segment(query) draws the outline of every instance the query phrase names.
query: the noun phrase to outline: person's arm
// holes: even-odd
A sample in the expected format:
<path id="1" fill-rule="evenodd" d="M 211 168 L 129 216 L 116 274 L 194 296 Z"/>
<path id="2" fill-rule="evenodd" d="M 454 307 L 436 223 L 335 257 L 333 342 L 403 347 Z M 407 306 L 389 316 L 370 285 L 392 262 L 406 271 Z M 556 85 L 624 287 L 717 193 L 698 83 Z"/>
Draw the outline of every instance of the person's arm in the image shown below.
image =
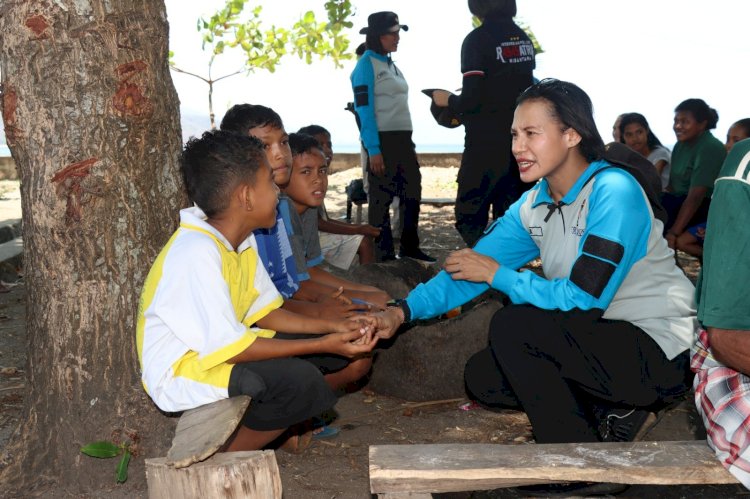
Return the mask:
<path id="1" fill-rule="evenodd" d="M 530 272 L 517 272 L 500 264 L 495 274 L 492 286 L 507 294 L 515 304 L 527 303 L 545 309 L 570 310 L 576 308 L 587 310 L 595 309 L 606 310 L 612 299 L 634 264 L 647 253 L 652 220 L 647 202 L 637 181 L 620 170 L 608 170 L 597 176 L 589 201 L 589 212 L 579 246 L 577 257 L 568 276 L 564 278 L 547 279 Z"/>
<path id="2" fill-rule="evenodd" d="M 257 338 L 255 342 L 247 348 L 226 361 L 231 364 L 278 358 L 300 356 L 321 353 L 329 353 L 343 356 L 349 358 L 371 352 L 377 341 L 370 331 L 363 333 L 359 331 L 344 333 L 335 333 L 316 338 L 289 340 L 279 340 L 271 338 Z"/>
<path id="3" fill-rule="evenodd" d="M 707 330 L 711 351 L 716 360 L 728 367 L 744 374 L 750 376 L 750 331 L 746 330 L 733 330 L 708 327 Z"/>
<path id="4" fill-rule="evenodd" d="M 676 238 L 686 230 L 690 221 L 701 205 L 709 189 L 714 183 L 720 171 L 727 154 L 721 143 L 710 136 L 710 132 L 706 131 L 704 136 L 700 140 L 699 149 L 696 153 L 695 162 L 695 167 L 692 172 L 687 197 L 683 203 L 672 226 L 666 234 L 667 240 L 671 248 L 674 248 Z"/>
<path id="5" fill-rule="evenodd" d="M 485 87 L 487 63 L 482 59 L 486 47 L 482 47 L 482 41 L 479 33 L 474 31 L 464 39 L 461 52 L 461 69 L 463 74 L 461 94 L 456 95 L 446 91 L 437 91 L 433 93 L 433 100 L 439 107 L 449 107 L 457 113 L 461 113 L 475 111 L 480 107 Z"/>
<path id="6" fill-rule="evenodd" d="M 677 216 L 672 226 L 667 232 L 666 237 L 669 247 L 674 249 L 676 246 L 676 240 L 686 229 L 690 221 L 700 207 L 707 193 L 708 189 L 702 186 L 696 186 L 690 188 L 687 196 L 680 208 Z"/>
<path id="7" fill-rule="evenodd" d="M 375 81 L 373 67 L 369 54 L 365 54 L 358 62 L 351 76 L 352 85 L 354 94 L 354 105 L 357 116 L 359 116 L 361 125 L 360 133 L 360 137 L 367 151 L 370 156 L 381 155 L 377 123 L 375 113 L 375 106 L 374 85 Z"/>
<path id="8" fill-rule="evenodd" d="M 668 163 L 666 160 L 658 160 L 654 165 L 655 168 L 660 176 L 661 176 L 664 170 L 664 169 Z"/>
<path id="9" fill-rule="evenodd" d="M 350 235 L 363 235 L 373 237 L 378 237 L 381 230 L 368 224 L 351 224 L 335 220 L 318 218 L 318 229 L 321 231 L 335 234 Z"/>
<path id="10" fill-rule="evenodd" d="M 335 332 L 348 332 L 358 330 L 362 327 L 359 320 L 340 320 L 324 319 L 304 316 L 280 308 L 272 311 L 256 322 L 258 327 L 275 331 L 282 331 L 286 333 L 301 334 L 325 334 Z"/>
<path id="11" fill-rule="evenodd" d="M 529 234 L 529 230 L 522 221 L 520 211 L 533 189 L 523 194 L 521 198 L 508 209 L 502 218 L 493 223 L 474 247 L 474 251 L 490 257 L 505 267 L 515 270 L 537 257 L 540 251 Z M 443 270 L 426 283 L 420 284 L 407 296 L 406 301 L 412 319 L 425 319 L 435 317 L 464 304 L 487 290 L 490 286 L 484 282 L 473 282 L 465 280 L 454 280 L 447 271 Z"/>
<path id="12" fill-rule="evenodd" d="M 343 320 L 354 316 L 359 313 L 366 312 L 371 309 L 365 305 L 353 303 L 349 300 L 344 300 L 330 299 L 318 301 L 305 301 L 292 299 L 284 300 L 283 309 L 304 316 L 318 318 L 328 318 L 336 320 Z"/>

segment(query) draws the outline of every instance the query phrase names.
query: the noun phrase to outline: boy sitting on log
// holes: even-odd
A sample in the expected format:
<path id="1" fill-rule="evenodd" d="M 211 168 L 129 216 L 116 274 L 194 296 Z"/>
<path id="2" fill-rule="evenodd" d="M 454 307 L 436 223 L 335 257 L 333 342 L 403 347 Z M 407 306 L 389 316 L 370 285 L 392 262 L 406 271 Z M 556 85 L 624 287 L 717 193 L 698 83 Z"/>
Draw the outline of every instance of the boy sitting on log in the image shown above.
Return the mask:
<path id="1" fill-rule="evenodd" d="M 332 320 L 303 317 L 279 308 L 283 300 L 259 260 L 253 230 L 275 224 L 278 191 L 261 142 L 255 138 L 226 132 L 207 132 L 200 138 L 189 141 L 182 156 L 181 169 L 190 198 L 196 205 L 180 211 L 180 225 L 157 258 L 148 275 L 141 295 L 137 326 L 137 346 L 144 387 L 159 408 L 168 412 L 181 411 L 244 393 L 253 399 L 240 427 L 225 449 L 229 451 L 260 449 L 279 437 L 287 428 L 319 414 L 335 405 L 336 396 L 317 367 L 310 362 L 292 357 L 322 353 L 350 357 L 370 352 L 373 347 L 371 320 L 363 316 L 355 320 Z M 322 336 L 291 341 L 274 339 L 277 330 L 299 334 L 328 332 Z"/>

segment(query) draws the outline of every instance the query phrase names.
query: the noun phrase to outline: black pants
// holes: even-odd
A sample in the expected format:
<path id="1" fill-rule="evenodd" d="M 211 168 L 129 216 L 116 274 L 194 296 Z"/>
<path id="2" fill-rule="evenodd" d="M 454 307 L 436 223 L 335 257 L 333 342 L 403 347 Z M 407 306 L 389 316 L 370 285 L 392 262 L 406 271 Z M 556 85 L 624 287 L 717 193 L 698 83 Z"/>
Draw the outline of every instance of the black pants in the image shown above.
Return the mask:
<path id="1" fill-rule="evenodd" d="M 687 197 L 686 195 L 678 196 L 664 191 L 661 196 L 661 202 L 667 213 L 668 219 L 664 227 L 665 234 L 672 226 L 676 220 L 677 216 L 682 205 Z M 710 197 L 705 197 L 686 227 L 686 229 L 706 222 L 710 205 Z"/>
<path id="2" fill-rule="evenodd" d="M 690 388 L 691 380 L 688 351 L 669 361 L 658 345 L 645 332 L 628 322 L 599 319 L 597 314 L 576 310 L 568 312 L 543 310 L 529 305 L 511 305 L 497 312 L 491 321 L 488 348 L 479 352 L 468 360 L 465 370 L 466 389 L 472 398 L 489 407 L 520 409 L 528 414 L 537 443 L 598 441 L 596 411 L 616 407 L 635 407 L 655 410 L 678 399 Z"/>
<path id="3" fill-rule="evenodd" d="M 250 406 L 243 419 L 243 424 L 253 430 L 264 431 L 286 428 L 316 416 L 336 405 L 337 398 L 326 382 L 320 370 L 313 363 L 297 358 L 280 358 L 267 360 L 235 364 L 231 371 L 228 392 L 230 397 L 244 394 L 253 397 Z"/>
<path id="4" fill-rule="evenodd" d="M 499 139 L 491 143 L 477 143 L 465 146 L 457 179 L 458 187 L 455 209 L 456 228 L 468 246 L 472 247 L 482 235 L 488 223 L 490 206 L 494 220 L 501 217 L 510 205 L 518 199 L 523 192 L 534 184 L 525 184 L 520 181 L 517 164 L 510 151 L 509 141 Z"/>
<path id="5" fill-rule="evenodd" d="M 400 241 L 401 249 L 407 251 L 419 248 L 418 224 L 421 198 L 421 177 L 411 131 L 379 132 L 381 150 L 385 166 L 385 174 L 381 176 L 374 175 L 369 169 L 369 156 L 368 160 L 368 223 L 381 229 L 381 233 L 376 242 L 378 259 L 391 258 L 395 255 L 393 237 L 391 228 L 389 208 L 395 196 L 401 198 L 401 208 L 404 214 Z"/>

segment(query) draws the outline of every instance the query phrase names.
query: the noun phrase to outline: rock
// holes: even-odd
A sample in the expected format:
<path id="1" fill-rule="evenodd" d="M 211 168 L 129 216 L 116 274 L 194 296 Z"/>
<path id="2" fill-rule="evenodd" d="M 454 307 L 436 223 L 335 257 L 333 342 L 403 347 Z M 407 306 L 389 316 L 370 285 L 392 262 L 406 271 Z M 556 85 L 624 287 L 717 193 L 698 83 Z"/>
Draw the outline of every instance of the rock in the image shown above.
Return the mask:
<path id="1" fill-rule="evenodd" d="M 396 335 L 384 349 L 378 349 L 368 387 L 378 393 L 413 401 L 438 400 L 465 396 L 463 376 L 464 367 L 469 357 L 486 346 L 490 321 L 495 312 L 502 307 L 501 302 L 491 299 L 480 303 L 452 319 L 419 324 Z"/>
<path id="2" fill-rule="evenodd" d="M 419 284 L 427 281 L 435 275 L 438 269 L 431 266 L 427 267 L 417 261 L 407 258 L 381 263 L 376 263 L 354 267 L 345 277 L 355 282 L 371 285 L 386 291 L 392 298 L 403 298 L 415 287 Z"/>

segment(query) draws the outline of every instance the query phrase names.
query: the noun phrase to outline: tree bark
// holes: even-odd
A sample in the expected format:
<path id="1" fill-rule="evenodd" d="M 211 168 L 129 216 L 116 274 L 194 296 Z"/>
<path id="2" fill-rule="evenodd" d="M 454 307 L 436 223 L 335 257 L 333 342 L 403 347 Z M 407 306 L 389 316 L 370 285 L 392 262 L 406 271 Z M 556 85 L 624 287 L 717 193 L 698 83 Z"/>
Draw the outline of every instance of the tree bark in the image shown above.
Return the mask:
<path id="1" fill-rule="evenodd" d="M 143 457 L 165 455 L 173 423 L 157 411 L 142 389 L 135 347 L 135 320 L 140 289 L 155 256 L 176 226 L 177 210 L 187 203 L 177 166 L 181 146 L 178 101 L 168 69 L 168 24 L 163 0 L 0 0 L 0 68 L 2 72 L 2 112 L 7 140 L 20 173 L 23 217 L 24 275 L 27 284 L 28 388 L 21 426 L 3 455 L 0 488 L 27 496 L 38 487 L 55 487 L 56 495 L 82 495 L 113 485 L 116 460 L 98 460 L 81 455 L 79 447 L 95 440 L 136 440 L 135 458 L 131 462 L 130 487 L 145 489 Z"/>

